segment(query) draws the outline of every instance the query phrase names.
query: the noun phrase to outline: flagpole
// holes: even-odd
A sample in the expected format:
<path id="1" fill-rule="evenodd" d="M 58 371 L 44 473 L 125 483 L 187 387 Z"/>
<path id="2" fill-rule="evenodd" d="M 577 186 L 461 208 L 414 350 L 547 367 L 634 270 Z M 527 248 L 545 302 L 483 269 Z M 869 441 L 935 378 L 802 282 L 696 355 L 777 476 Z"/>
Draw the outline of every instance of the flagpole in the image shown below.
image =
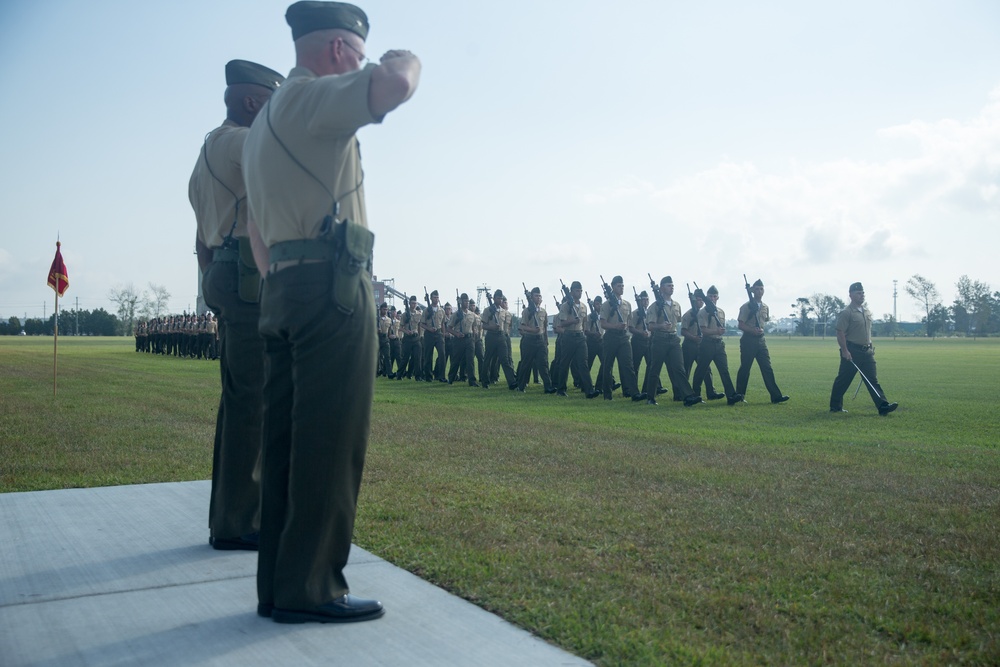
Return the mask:
<path id="1" fill-rule="evenodd" d="M 57 385 L 57 357 L 58 335 L 58 310 L 59 294 L 56 290 L 55 301 L 54 330 L 54 345 L 53 368 L 53 396 L 56 397 Z"/>

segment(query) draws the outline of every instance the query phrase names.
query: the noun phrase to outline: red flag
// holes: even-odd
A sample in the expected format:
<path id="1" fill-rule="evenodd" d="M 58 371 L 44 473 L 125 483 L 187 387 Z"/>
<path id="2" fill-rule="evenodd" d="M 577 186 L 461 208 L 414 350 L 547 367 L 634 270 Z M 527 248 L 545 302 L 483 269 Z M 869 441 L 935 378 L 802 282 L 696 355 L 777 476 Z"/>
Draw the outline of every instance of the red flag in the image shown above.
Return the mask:
<path id="1" fill-rule="evenodd" d="M 61 243 L 57 241 L 57 250 L 48 275 L 47 284 L 61 297 L 69 286 L 68 273 L 60 251 Z"/>

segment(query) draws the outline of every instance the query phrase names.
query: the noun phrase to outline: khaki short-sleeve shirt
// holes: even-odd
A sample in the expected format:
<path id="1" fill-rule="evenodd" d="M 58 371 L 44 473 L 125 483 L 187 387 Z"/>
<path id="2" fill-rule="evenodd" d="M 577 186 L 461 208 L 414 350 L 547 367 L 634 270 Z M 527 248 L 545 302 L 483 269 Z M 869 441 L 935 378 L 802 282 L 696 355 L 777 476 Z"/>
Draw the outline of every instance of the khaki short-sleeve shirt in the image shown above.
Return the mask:
<path id="1" fill-rule="evenodd" d="M 654 332 L 654 336 L 671 335 L 676 335 L 681 318 L 681 309 L 679 304 L 672 300 L 665 303 L 662 309 L 659 304 L 654 302 L 647 310 L 647 322 L 651 324 L 659 324 L 667 322 L 670 326 L 667 332 L 659 331 Z"/>
<path id="2" fill-rule="evenodd" d="M 372 116 L 368 107 L 368 91 L 374 63 L 364 69 L 340 75 L 317 76 L 307 68 L 296 67 L 264 106 L 251 128 L 244 147 L 243 168 L 252 216 L 267 247 L 283 241 L 318 238 L 324 217 L 332 214 L 334 199 L 339 203 L 338 220 L 349 219 L 367 228 L 359 145 L 355 135 L 357 128 L 380 121 Z"/>
<path id="3" fill-rule="evenodd" d="M 738 316 L 738 321 L 742 324 L 746 324 L 759 322 L 761 328 L 764 328 L 764 324 L 769 321 L 769 308 L 765 303 L 761 302 L 759 310 L 757 314 L 757 319 L 754 319 L 754 315 L 750 311 L 750 301 L 741 306 Z"/>
<path id="4" fill-rule="evenodd" d="M 837 331 L 844 332 L 847 342 L 863 346 L 871 345 L 871 325 L 872 319 L 870 311 L 865 307 L 857 307 L 850 305 L 838 315 L 837 324 Z"/>
<path id="5" fill-rule="evenodd" d="M 706 308 L 702 307 L 698 313 L 698 321 L 702 328 L 716 328 L 721 326 L 724 330 L 726 327 L 726 319 L 724 310 L 721 308 L 717 308 L 717 313 L 713 316 L 709 315 Z M 711 335 L 705 334 L 704 337 L 707 338 L 721 339 L 723 335 Z"/>
<path id="6" fill-rule="evenodd" d="M 540 333 L 527 333 L 522 335 L 541 336 L 546 336 L 547 330 L 547 314 L 543 306 L 538 306 L 533 315 L 529 313 L 529 308 L 525 307 L 522 312 L 521 319 L 521 323 L 526 326 L 536 327 L 540 327 Z"/>
<path id="7" fill-rule="evenodd" d="M 189 181 L 189 200 L 194 210 L 197 223 L 197 239 L 208 248 L 220 247 L 231 230 L 234 237 L 247 237 L 247 218 L 246 189 L 242 172 L 242 155 L 249 128 L 241 126 L 227 119 L 222 125 L 211 132 L 205 139 Z"/>
<path id="8" fill-rule="evenodd" d="M 584 323 L 588 318 L 588 310 L 586 304 L 581 301 L 580 303 L 570 302 L 565 302 L 561 305 L 557 316 L 565 332 L 583 332 Z M 579 318 L 580 322 L 573 322 L 575 318 Z"/>

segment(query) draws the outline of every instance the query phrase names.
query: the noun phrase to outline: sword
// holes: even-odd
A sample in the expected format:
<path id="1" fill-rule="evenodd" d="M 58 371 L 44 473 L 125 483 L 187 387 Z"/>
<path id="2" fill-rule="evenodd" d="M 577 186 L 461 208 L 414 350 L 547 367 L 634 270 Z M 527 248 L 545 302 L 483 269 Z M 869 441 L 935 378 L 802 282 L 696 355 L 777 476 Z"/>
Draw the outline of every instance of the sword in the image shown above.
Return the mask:
<path id="1" fill-rule="evenodd" d="M 869 388 L 884 401 L 888 400 L 880 393 L 852 359 L 851 362 L 858 372 L 864 381 L 864 382 L 868 384 Z M 858 391 L 860 388 L 860 383 L 859 385 Z"/>

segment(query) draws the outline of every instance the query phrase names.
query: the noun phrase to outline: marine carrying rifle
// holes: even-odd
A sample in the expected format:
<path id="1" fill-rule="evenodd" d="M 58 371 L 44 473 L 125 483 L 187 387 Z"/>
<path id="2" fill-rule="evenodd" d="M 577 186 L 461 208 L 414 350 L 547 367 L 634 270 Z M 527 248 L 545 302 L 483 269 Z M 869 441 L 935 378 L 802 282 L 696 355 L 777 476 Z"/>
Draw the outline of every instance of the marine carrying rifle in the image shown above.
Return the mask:
<path id="1" fill-rule="evenodd" d="M 724 328 L 724 325 L 719 320 L 717 315 L 718 309 L 717 307 L 698 286 L 696 282 L 694 282 L 696 288 L 695 295 L 702 299 L 706 313 L 715 319 L 716 324 L 720 327 Z M 699 327 L 699 335 L 700 333 L 700 325 Z"/>
<path id="2" fill-rule="evenodd" d="M 604 281 L 603 276 L 599 274 L 605 295 L 605 299 L 611 309 L 612 307 L 619 318 L 620 322 L 624 323 L 624 319 L 621 317 L 620 308 L 621 303 L 617 296 L 610 285 Z"/>
<path id="3" fill-rule="evenodd" d="M 534 320 L 536 328 L 538 326 L 537 315 L 537 307 L 530 292 L 528 290 L 524 282 L 522 280 L 522 285 L 527 303 L 528 315 Z"/>
<path id="4" fill-rule="evenodd" d="M 636 300 L 637 316 L 637 320 L 642 326 L 643 331 L 648 332 L 648 327 L 646 321 L 646 309 L 641 305 L 640 298 L 635 287 L 633 285 L 633 292 Z"/>
<path id="5" fill-rule="evenodd" d="M 579 311 L 576 306 L 575 299 L 573 299 L 570 289 L 565 285 L 560 277 L 560 282 L 562 291 L 564 295 L 564 302 L 569 302 L 572 306 L 574 315 L 577 320 L 580 320 Z"/>
<path id="6" fill-rule="evenodd" d="M 759 316 L 760 304 L 755 300 L 751 286 L 748 281 L 744 272 L 745 287 L 749 301 L 748 306 L 749 312 L 753 314 L 755 318 L 755 323 L 757 328 L 760 328 Z"/>
<path id="7" fill-rule="evenodd" d="M 697 303 L 698 295 L 692 292 L 688 283 L 685 282 L 688 293 L 688 295 L 692 310 L 692 318 L 698 333 L 698 337 L 701 338 L 702 334 L 697 315 L 700 308 Z M 700 292 L 700 290 L 695 282 L 696 290 Z"/>
<path id="8" fill-rule="evenodd" d="M 588 316 L 593 324 L 597 324 L 599 320 L 599 313 L 596 308 L 594 302 L 589 298 L 589 293 L 585 292 L 586 299 L 590 310 L 590 312 Z"/>
<path id="9" fill-rule="evenodd" d="M 498 326 L 500 323 L 498 317 L 498 309 L 494 303 L 492 294 L 491 296 L 488 290 L 485 293 L 485 297 L 487 301 L 489 309 L 492 315 L 494 321 Z"/>

